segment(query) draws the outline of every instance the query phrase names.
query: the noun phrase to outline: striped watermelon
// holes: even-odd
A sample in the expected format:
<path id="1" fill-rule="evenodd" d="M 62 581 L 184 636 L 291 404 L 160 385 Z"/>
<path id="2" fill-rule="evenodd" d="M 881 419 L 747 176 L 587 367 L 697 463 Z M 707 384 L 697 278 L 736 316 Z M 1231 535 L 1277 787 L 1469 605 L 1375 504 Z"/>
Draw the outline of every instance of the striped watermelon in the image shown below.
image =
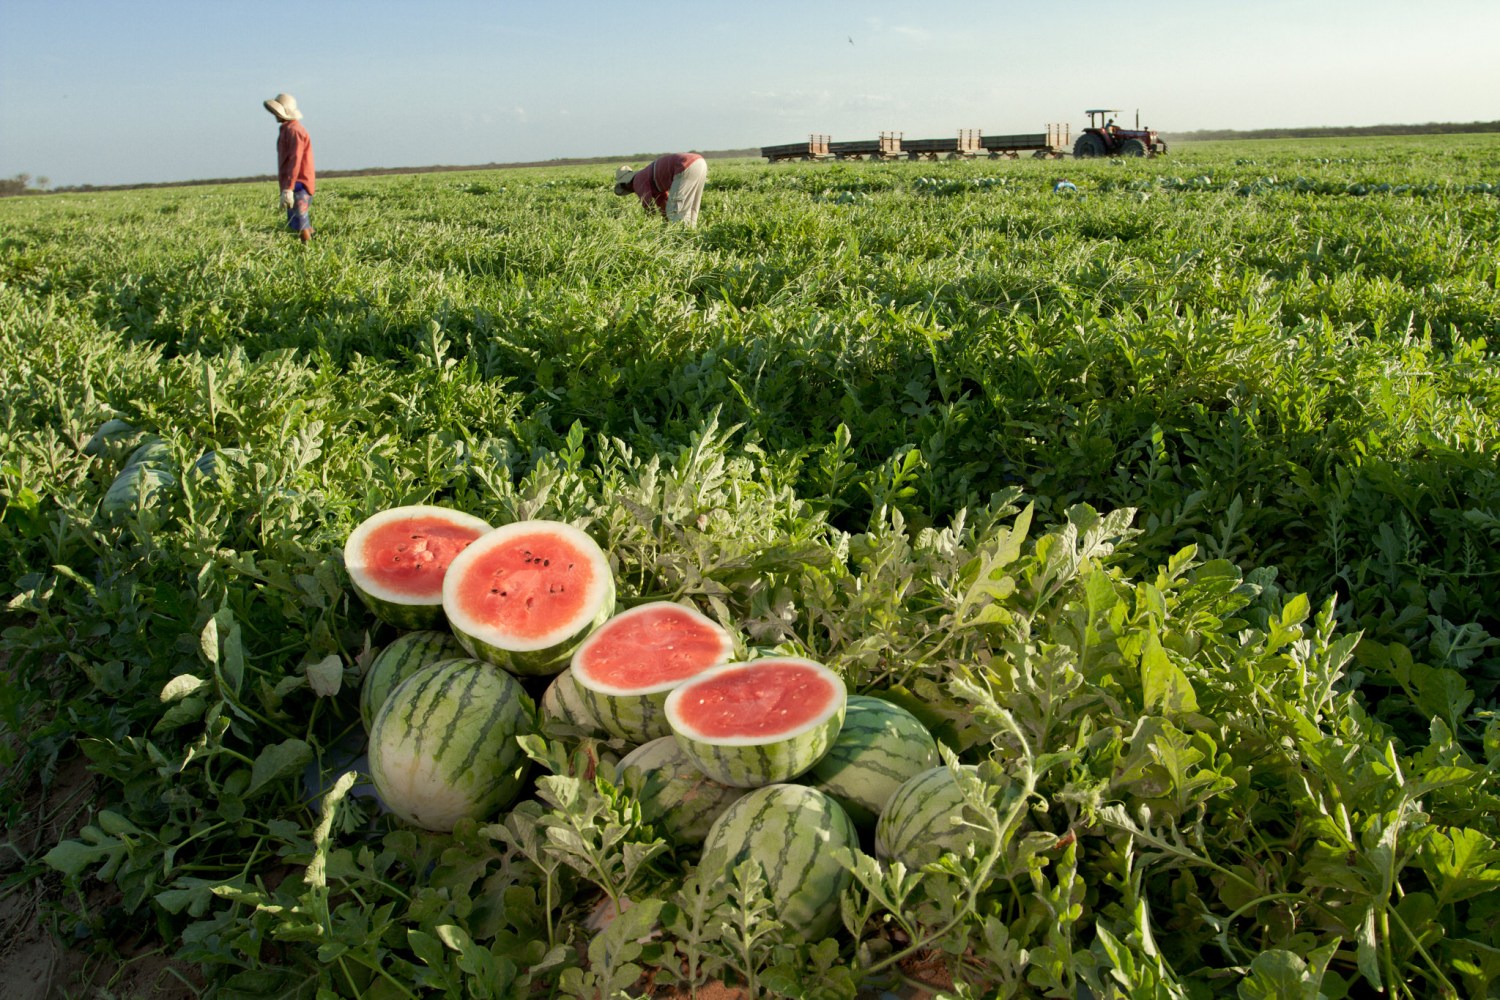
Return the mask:
<path id="1" fill-rule="evenodd" d="M 565 669 L 554 677 L 544 692 L 539 705 L 539 725 L 542 735 L 552 739 L 563 737 L 595 737 L 604 733 L 590 705 L 573 678 L 571 669 Z"/>
<path id="2" fill-rule="evenodd" d="M 984 818 L 964 797 L 955 771 L 946 766 L 938 766 L 908 779 L 893 794 L 880 814 L 875 831 L 876 856 L 886 860 L 900 860 L 910 871 L 935 861 L 945 852 L 960 852 L 970 843 L 980 853 L 993 846 L 986 834 L 988 827 Z M 977 766 L 961 765 L 959 771 L 977 775 Z"/>
<path id="3" fill-rule="evenodd" d="M 667 696 L 665 710 L 670 727 L 681 746 L 707 776 L 726 785 L 753 787 L 787 781 L 807 771 L 823 757 L 839 733 L 845 714 L 846 690 L 839 676 L 822 664 L 796 657 L 770 657 L 711 668 L 674 688 Z"/>
<path id="4" fill-rule="evenodd" d="M 172 469 L 172 457 L 168 446 L 161 438 L 150 437 L 133 451 L 107 490 L 100 504 L 101 511 L 110 515 L 127 513 L 141 504 L 151 504 L 177 484 L 177 479 Z"/>
<path id="5" fill-rule="evenodd" d="M 205 451 L 190 468 L 190 472 L 202 478 L 214 479 L 231 469 L 244 467 L 249 455 L 242 449 L 232 447 Z"/>
<path id="6" fill-rule="evenodd" d="M 752 790 L 730 805 L 714 822 L 706 838 L 698 870 L 710 879 L 730 879 L 734 868 L 750 858 L 760 863 L 765 873 L 770 897 L 790 943 L 815 942 L 835 932 L 839 918 L 841 897 L 851 883 L 853 874 L 833 857 L 838 847 L 857 848 L 859 841 L 852 822 L 833 798 L 807 785 L 773 784 Z"/>
<path id="7" fill-rule="evenodd" d="M 392 812 L 414 825 L 430 830 L 450 831 L 461 818 L 484 819 L 511 802 L 521 787 L 529 762 L 515 737 L 535 732 L 535 707 L 517 679 L 492 665 L 473 659 L 456 659 L 428 665 L 395 686 L 371 726 L 368 754 L 371 778 L 380 797 Z"/>
<path id="8" fill-rule="evenodd" d="M 465 657 L 465 651 L 450 633 L 429 630 L 404 633 L 380 651 L 373 659 L 362 683 L 359 708 L 367 732 L 371 729 L 374 719 L 390 692 L 403 680 L 423 667 L 443 660 Z"/>
<path id="9" fill-rule="evenodd" d="M 686 679 L 730 659 L 734 641 L 722 627 L 694 609 L 670 602 L 653 602 L 616 614 L 588 636 L 572 655 L 571 673 L 600 726 L 613 736 L 639 745 L 670 733 L 663 708 L 668 692 Z"/>
<path id="10" fill-rule="evenodd" d="M 370 516 L 350 533 L 344 547 L 344 563 L 357 594 L 377 617 L 401 630 L 429 629 L 443 622 L 442 585 L 448 568 L 455 556 L 491 528 L 483 519 L 458 511 L 430 505 L 409 505 L 387 509 Z"/>
<path id="11" fill-rule="evenodd" d="M 615 783 L 631 792 L 641 805 L 643 818 L 671 842 L 681 845 L 702 843 L 715 820 L 729 805 L 746 794 L 745 789 L 722 785 L 707 778 L 669 735 L 651 741 L 633 750 L 619 761 L 615 773 Z"/>
<path id="12" fill-rule="evenodd" d="M 935 740 L 918 718 L 902 707 L 875 697 L 852 695 L 847 698 L 847 710 L 843 726 L 827 754 L 802 779 L 837 799 L 858 826 L 873 824 L 890 797 L 904 781 L 941 763 Z"/>
<path id="13" fill-rule="evenodd" d="M 520 675 L 554 675 L 566 667 L 579 642 L 614 612 L 616 587 L 606 555 L 584 531 L 557 521 L 535 520 L 517 522 L 497 528 L 463 551 L 453 561 L 443 583 L 443 609 L 456 636 L 471 654 Z"/>
<path id="14" fill-rule="evenodd" d="M 117 449 L 123 450 L 132 441 L 140 437 L 143 433 L 129 423 L 119 418 L 110 418 L 99 426 L 83 447 L 83 454 L 90 456 L 100 456 Z"/>

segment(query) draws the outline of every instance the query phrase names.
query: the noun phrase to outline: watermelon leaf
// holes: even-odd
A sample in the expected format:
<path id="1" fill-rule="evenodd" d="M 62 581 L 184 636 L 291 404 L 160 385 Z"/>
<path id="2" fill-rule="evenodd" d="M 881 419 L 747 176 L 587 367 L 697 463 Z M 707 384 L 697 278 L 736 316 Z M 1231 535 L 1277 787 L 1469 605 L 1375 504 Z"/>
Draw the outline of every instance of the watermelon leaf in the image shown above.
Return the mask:
<path id="1" fill-rule="evenodd" d="M 243 796 L 248 799 L 264 792 L 284 777 L 299 772 L 314 759 L 314 752 L 307 742 L 298 738 L 289 738 L 279 743 L 268 746 L 258 755 L 252 767 L 250 783 Z"/>

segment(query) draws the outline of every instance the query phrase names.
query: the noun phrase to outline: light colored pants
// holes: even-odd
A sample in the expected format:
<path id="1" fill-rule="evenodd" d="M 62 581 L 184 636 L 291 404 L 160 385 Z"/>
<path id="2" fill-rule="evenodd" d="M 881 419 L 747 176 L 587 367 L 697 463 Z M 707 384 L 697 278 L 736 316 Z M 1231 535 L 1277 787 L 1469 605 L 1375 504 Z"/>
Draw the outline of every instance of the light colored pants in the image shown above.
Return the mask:
<path id="1" fill-rule="evenodd" d="M 665 212 L 668 222 L 681 222 L 690 227 L 696 225 L 708 171 L 706 160 L 700 159 L 691 164 L 673 179 L 669 189 Z"/>

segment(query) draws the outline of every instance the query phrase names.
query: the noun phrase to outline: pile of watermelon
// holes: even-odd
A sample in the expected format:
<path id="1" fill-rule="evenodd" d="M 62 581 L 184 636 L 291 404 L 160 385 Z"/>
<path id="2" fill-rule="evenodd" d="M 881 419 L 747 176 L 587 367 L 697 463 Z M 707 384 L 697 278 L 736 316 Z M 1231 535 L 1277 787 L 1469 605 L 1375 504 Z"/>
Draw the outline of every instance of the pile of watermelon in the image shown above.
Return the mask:
<path id="1" fill-rule="evenodd" d="M 644 819 L 677 847 L 702 850 L 697 871 L 706 879 L 727 878 L 746 859 L 761 864 L 780 920 L 792 937 L 813 942 L 833 932 L 851 875 L 836 859 L 837 848 L 859 846 L 859 829 L 872 830 L 877 855 L 915 868 L 961 846 L 971 830 L 957 771 L 941 763 L 935 739 L 909 710 L 874 696 L 848 694 L 839 675 L 824 664 L 794 656 L 747 655 L 736 636 L 692 607 L 657 601 L 618 611 L 609 559 L 588 534 L 562 522 L 534 520 L 493 527 L 468 513 L 420 504 L 383 510 L 361 523 L 346 540 L 344 559 L 355 591 L 376 616 L 403 632 L 371 661 L 360 692 L 371 780 L 385 808 L 408 823 L 429 830 L 450 831 L 460 819 L 491 820 L 515 802 L 526 785 L 528 761 L 519 736 L 586 737 L 629 748 L 606 777 L 638 799 Z M 528 692 L 550 677 L 538 699 Z"/>

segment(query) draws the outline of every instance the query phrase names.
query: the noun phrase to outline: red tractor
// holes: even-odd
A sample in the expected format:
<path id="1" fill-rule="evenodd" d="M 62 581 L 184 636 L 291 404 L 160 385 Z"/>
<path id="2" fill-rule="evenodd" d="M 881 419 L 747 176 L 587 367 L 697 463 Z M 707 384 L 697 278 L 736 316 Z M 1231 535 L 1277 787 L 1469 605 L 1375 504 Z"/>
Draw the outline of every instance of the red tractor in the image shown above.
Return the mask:
<path id="1" fill-rule="evenodd" d="M 1156 131 L 1139 127 L 1139 113 L 1134 130 L 1118 127 L 1113 117 L 1118 111 L 1103 109 L 1092 109 L 1085 112 L 1090 117 L 1090 126 L 1082 131 L 1074 143 L 1073 154 L 1075 158 L 1110 156 L 1125 156 L 1146 157 L 1167 153 L 1167 144 L 1160 139 Z"/>

